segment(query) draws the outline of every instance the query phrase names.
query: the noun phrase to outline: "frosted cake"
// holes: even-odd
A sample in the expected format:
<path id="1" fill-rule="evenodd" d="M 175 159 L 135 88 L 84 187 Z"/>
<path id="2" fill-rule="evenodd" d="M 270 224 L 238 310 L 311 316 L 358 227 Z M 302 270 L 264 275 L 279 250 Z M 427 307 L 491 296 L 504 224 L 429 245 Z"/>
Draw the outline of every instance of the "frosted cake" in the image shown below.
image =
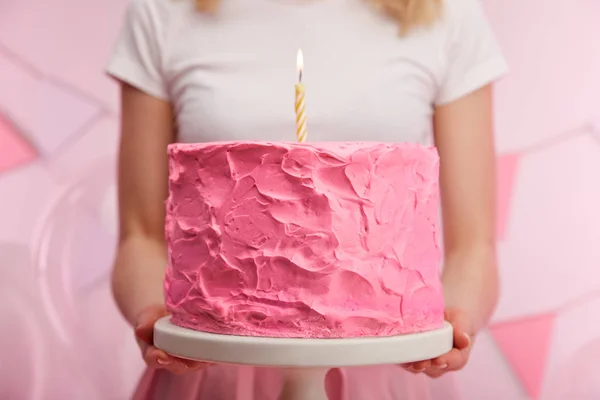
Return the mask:
<path id="1" fill-rule="evenodd" d="M 165 282 L 166 303 L 174 324 L 191 329 L 220 334 L 273 337 L 334 338 L 394 335 L 440 328 L 443 323 L 443 299 L 439 274 L 441 254 L 438 242 L 438 180 L 439 160 L 435 148 L 411 144 L 377 143 L 311 143 L 221 142 L 197 144 L 174 144 L 169 146 L 169 196 L 167 202 L 166 236 L 170 253 Z"/>

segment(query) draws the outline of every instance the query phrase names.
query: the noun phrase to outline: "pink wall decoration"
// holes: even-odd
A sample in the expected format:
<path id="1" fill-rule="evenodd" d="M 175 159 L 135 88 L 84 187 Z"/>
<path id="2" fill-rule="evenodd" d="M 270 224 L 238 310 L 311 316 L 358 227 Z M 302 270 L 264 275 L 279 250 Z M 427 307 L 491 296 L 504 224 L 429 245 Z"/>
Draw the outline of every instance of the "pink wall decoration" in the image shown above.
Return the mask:
<path id="1" fill-rule="evenodd" d="M 497 209 L 498 217 L 497 222 L 498 240 L 502 240 L 504 237 L 510 213 L 510 206 L 516 173 L 518 168 L 519 154 L 505 154 L 498 158 L 497 165 Z"/>
<path id="2" fill-rule="evenodd" d="M 5 115 L 9 115 L 12 122 L 19 127 L 21 132 L 26 132 L 32 129 L 35 119 L 32 110 L 32 105 L 35 99 L 33 95 L 36 91 L 37 86 L 40 78 L 38 71 L 31 68 L 28 64 L 24 64 L 7 49 L 0 45 L 0 80 L 0 103 L 2 106 L 2 111 Z M 0 11 L 0 21 L 6 16 Z"/>
<path id="3" fill-rule="evenodd" d="M 493 325 L 489 328 L 492 336 L 496 341 L 514 371 L 521 380 L 528 395 L 533 399 L 538 399 L 540 394 L 542 381 L 554 326 L 555 314 L 543 314 L 520 320 L 516 320 Z"/>
<path id="4" fill-rule="evenodd" d="M 597 173 L 600 169 L 600 149 L 589 128 L 574 129 L 523 151 L 512 197 L 510 221 L 499 255 L 502 268 L 502 289 L 511 296 L 502 296 L 496 316 L 499 321 L 553 311 L 568 302 L 600 289 L 600 277 L 598 273 L 598 261 L 600 257 L 600 249 L 597 245 L 600 235 L 600 213 L 596 207 L 600 202 L 600 191 L 592 188 L 591 182 L 597 181 Z"/>
<path id="5" fill-rule="evenodd" d="M 3 172 L 11 168 L 13 168 L 33 160 L 36 156 L 36 152 L 33 147 L 18 130 L 18 128 L 10 121 L 4 115 L 0 114 L 0 172 Z"/>
<path id="6" fill-rule="evenodd" d="M 53 1 L 9 0 L 0 2 L 0 279 L 0 399 L 36 400 L 55 399 L 125 399 L 132 390 L 143 366 L 131 333 L 117 311 L 110 294 L 109 273 L 116 235 L 115 157 L 118 137 L 117 87 L 102 73 L 127 0 L 57 0 Z M 600 308 L 600 225 L 598 172 L 600 168 L 600 45 L 600 1 L 589 0 L 537 0 L 482 0 L 513 71 L 510 76 L 499 84 L 496 91 L 498 166 L 498 249 L 503 293 L 491 326 L 479 334 L 469 365 L 456 377 L 462 400 L 597 400 L 600 396 L 597 373 L 600 368 L 600 325 L 594 317 Z"/>

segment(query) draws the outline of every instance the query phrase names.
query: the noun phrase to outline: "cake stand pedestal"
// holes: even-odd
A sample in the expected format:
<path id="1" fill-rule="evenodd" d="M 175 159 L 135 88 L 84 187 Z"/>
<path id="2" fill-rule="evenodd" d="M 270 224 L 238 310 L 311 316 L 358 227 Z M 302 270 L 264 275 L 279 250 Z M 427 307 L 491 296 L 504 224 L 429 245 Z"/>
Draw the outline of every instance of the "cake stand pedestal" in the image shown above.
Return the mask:
<path id="1" fill-rule="evenodd" d="M 445 321 L 443 328 L 432 331 L 388 337 L 380 337 L 332 339 L 270 338 L 223 335 L 200 332 L 173 325 L 168 316 L 157 321 L 154 330 L 154 346 L 177 357 L 211 362 L 269 367 L 279 367 L 283 369 L 284 386 L 279 400 L 327 400 L 324 385 L 325 375 L 330 368 L 341 367 L 393 364 L 399 364 L 435 358 L 451 350 L 453 343 L 452 326 Z"/>

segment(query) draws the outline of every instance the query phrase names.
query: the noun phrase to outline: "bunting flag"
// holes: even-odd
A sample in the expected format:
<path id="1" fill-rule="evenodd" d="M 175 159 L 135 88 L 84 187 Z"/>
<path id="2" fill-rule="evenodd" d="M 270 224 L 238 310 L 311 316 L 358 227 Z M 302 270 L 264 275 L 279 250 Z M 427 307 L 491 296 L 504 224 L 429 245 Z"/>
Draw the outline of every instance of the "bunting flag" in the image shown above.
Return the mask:
<path id="1" fill-rule="evenodd" d="M 37 155 L 35 149 L 24 138 L 20 133 L 14 124 L 11 123 L 4 115 L 0 114 L 0 173 L 1 173 L 29 162 L 36 159 Z"/>
<path id="2" fill-rule="evenodd" d="M 503 240 L 507 227 L 509 216 L 511 199 L 515 182 L 516 175 L 519 163 L 520 155 L 516 153 L 511 153 L 500 156 L 497 161 L 497 232 L 498 240 Z"/>
<path id="3" fill-rule="evenodd" d="M 489 331 L 509 364 L 521 382 L 525 391 L 531 399 L 535 400 L 539 399 L 553 331 L 556 314 L 548 313 L 527 318 L 499 323 L 489 327 Z"/>

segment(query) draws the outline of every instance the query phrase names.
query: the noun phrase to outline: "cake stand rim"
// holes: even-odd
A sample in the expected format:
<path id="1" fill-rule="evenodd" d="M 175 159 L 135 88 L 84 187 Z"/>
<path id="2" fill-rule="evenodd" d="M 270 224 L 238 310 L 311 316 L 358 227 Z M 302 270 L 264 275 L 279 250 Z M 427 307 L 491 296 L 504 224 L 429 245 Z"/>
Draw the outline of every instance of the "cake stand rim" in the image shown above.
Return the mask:
<path id="1" fill-rule="evenodd" d="M 450 351 L 453 346 L 453 327 L 445 320 L 442 327 L 434 330 L 383 337 L 345 338 L 276 338 L 224 335 L 197 331 L 172 324 L 168 315 L 157 321 L 154 328 L 154 346 L 168 353 L 181 358 L 219 363 L 271 367 L 312 368 L 328 368 L 375 365 L 400 364 L 435 358 Z"/>

